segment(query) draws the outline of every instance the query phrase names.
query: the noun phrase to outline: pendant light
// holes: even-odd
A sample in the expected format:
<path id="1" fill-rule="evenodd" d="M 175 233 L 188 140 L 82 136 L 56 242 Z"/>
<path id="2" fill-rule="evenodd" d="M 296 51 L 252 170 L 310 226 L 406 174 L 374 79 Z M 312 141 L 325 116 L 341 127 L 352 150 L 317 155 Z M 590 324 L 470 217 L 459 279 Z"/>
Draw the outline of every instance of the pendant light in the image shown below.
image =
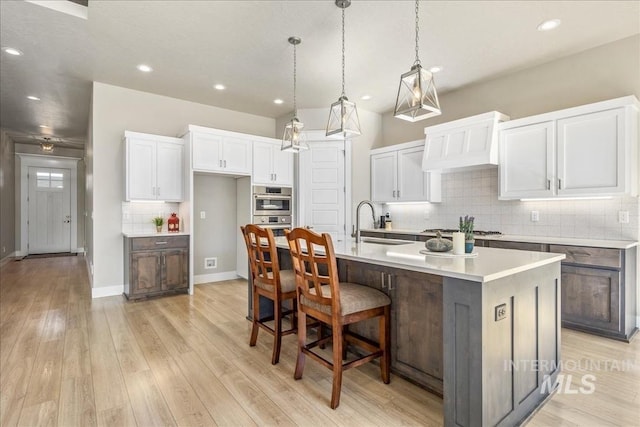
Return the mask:
<path id="1" fill-rule="evenodd" d="M 402 75 L 401 78 L 394 112 L 394 116 L 401 119 L 413 122 L 440 115 L 441 111 L 434 82 L 433 75 L 431 72 L 422 68 L 419 57 L 419 0 L 416 0 L 415 11 L 415 61 L 410 70 Z"/>
<path id="2" fill-rule="evenodd" d="M 336 0 L 335 5 L 342 9 L 342 93 L 338 100 L 331 105 L 328 123 L 327 122 L 326 136 L 330 136 L 334 135 L 338 137 L 347 138 L 359 136 L 361 133 L 358 115 L 355 103 L 348 100 L 345 94 L 345 9 L 350 6 L 351 0 Z"/>
<path id="3" fill-rule="evenodd" d="M 296 70 L 297 63 L 296 52 L 296 46 L 301 43 L 301 38 L 294 36 L 288 37 L 288 42 L 293 45 L 294 58 L 293 77 L 293 107 L 294 107 L 292 119 L 286 123 L 283 136 L 281 148 L 282 151 L 299 152 L 299 151 L 308 149 L 309 147 L 306 141 L 306 136 L 302 131 L 305 125 L 297 119 L 296 86 L 297 77 Z"/>

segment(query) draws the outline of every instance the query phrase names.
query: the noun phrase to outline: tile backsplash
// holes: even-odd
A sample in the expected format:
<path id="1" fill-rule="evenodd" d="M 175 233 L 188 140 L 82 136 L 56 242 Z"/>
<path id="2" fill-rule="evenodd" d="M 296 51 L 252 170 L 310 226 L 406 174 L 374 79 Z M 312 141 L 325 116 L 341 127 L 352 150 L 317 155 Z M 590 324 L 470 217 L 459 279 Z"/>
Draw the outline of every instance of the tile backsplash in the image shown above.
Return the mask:
<path id="1" fill-rule="evenodd" d="M 498 169 L 494 168 L 481 170 L 442 174 L 442 203 L 424 204 L 382 205 L 382 214 L 389 212 L 393 223 L 393 228 L 400 229 L 420 230 L 428 228 L 458 228 L 458 218 L 467 214 L 475 217 L 475 229 L 500 231 L 504 234 L 536 236 L 550 236 L 618 240 L 639 240 L 640 218 L 639 213 L 640 203 L 638 197 L 622 197 L 594 200 L 506 201 L 498 200 Z M 619 211 L 629 212 L 629 223 L 618 223 Z M 531 222 L 531 211 L 537 211 L 539 215 L 539 222 Z"/>
<path id="2" fill-rule="evenodd" d="M 156 232 L 155 226 L 152 222 L 152 219 L 157 216 L 161 216 L 166 219 L 163 226 L 163 231 L 167 231 L 167 220 L 172 212 L 179 213 L 179 203 L 155 203 L 133 202 L 122 202 L 122 232 L 131 233 L 151 233 Z M 182 229 L 182 221 L 180 225 Z"/>

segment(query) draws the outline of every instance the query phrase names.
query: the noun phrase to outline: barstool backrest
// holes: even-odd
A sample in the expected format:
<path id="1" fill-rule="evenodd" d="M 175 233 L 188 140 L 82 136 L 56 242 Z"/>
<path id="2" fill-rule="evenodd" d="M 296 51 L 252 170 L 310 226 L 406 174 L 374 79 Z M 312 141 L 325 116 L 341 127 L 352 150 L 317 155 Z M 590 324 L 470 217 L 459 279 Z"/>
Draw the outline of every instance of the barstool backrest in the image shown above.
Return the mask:
<path id="1" fill-rule="evenodd" d="M 272 231 L 267 228 L 263 228 L 253 224 L 249 224 L 241 227 L 247 249 L 252 278 L 253 281 L 263 287 L 273 287 L 278 294 L 281 291 L 278 285 L 280 283 L 279 268 L 275 239 Z"/>

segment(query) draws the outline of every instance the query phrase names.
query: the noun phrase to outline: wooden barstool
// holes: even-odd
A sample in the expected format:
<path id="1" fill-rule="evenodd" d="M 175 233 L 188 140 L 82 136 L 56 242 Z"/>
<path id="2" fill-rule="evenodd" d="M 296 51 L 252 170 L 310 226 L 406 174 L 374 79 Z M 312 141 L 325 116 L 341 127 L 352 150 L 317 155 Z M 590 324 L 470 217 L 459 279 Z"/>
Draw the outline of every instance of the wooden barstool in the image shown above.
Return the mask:
<path id="1" fill-rule="evenodd" d="M 295 380 L 302 378 L 306 355 L 332 370 L 333 376 L 332 394 L 330 406 L 334 410 L 339 404 L 343 370 L 359 366 L 381 356 L 380 368 L 382 381 L 388 384 L 390 380 L 390 299 L 386 294 L 373 288 L 358 284 L 339 282 L 336 258 L 330 235 L 325 233 L 321 235 L 307 229 L 297 228 L 291 231 L 285 231 L 289 246 L 295 272 L 298 301 L 298 354 L 294 376 Z M 347 325 L 374 317 L 379 317 L 379 343 L 374 343 L 348 330 Z M 331 327 L 333 335 L 307 343 L 306 316 L 310 316 Z M 357 345 L 370 353 L 349 362 L 344 362 L 347 343 Z M 332 362 L 311 349 L 332 342 Z"/>
<path id="2" fill-rule="evenodd" d="M 247 248 L 252 280 L 253 315 L 252 328 L 249 345 L 255 347 L 259 328 L 263 328 L 274 336 L 274 341 L 272 359 L 272 364 L 278 363 L 280 352 L 282 336 L 297 332 L 296 319 L 296 300 L 295 275 L 292 270 L 286 270 L 280 271 L 273 231 L 251 224 L 241 227 Z M 274 309 L 274 316 L 263 319 L 260 318 L 259 296 L 263 296 L 273 301 Z M 290 329 L 282 331 L 282 317 L 290 314 L 292 315 Z M 290 299 L 292 305 L 291 309 L 283 311 L 283 302 Z M 274 319 L 274 328 L 270 327 L 266 322 Z"/>

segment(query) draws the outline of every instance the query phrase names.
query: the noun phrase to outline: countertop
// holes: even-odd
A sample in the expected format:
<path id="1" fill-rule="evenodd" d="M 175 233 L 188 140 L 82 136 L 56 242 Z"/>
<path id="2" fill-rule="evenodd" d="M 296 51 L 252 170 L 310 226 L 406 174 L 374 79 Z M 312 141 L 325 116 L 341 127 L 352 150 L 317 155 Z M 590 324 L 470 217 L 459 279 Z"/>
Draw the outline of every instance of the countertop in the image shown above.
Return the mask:
<path id="1" fill-rule="evenodd" d="M 398 245 L 393 245 L 363 242 L 356 244 L 353 238 L 344 238 L 333 242 L 336 257 L 351 260 L 426 273 L 484 283 L 549 264 L 563 260 L 566 256 L 562 254 L 478 247 L 473 250 L 479 256 L 472 258 L 446 258 L 420 254 L 419 251 L 425 249 L 424 242 L 408 242 Z M 285 237 L 276 237 L 276 246 L 289 249 Z"/>
<path id="2" fill-rule="evenodd" d="M 475 239 L 480 240 L 497 240 L 518 242 L 556 244 L 560 245 L 577 246 L 583 246 L 603 248 L 624 249 L 628 249 L 640 244 L 638 241 L 592 239 L 543 236 L 504 235 L 490 235 L 486 236 L 476 236 Z M 391 230 L 379 229 L 364 229 L 360 231 L 380 233 L 389 233 L 413 235 L 435 236 L 435 233 L 424 233 L 416 230 L 396 229 Z M 447 234 L 442 235 L 446 237 L 451 237 Z"/>
<path id="3" fill-rule="evenodd" d="M 127 238 L 151 237 L 158 237 L 179 236 L 188 236 L 191 234 L 187 232 L 122 232 L 123 236 Z"/>

